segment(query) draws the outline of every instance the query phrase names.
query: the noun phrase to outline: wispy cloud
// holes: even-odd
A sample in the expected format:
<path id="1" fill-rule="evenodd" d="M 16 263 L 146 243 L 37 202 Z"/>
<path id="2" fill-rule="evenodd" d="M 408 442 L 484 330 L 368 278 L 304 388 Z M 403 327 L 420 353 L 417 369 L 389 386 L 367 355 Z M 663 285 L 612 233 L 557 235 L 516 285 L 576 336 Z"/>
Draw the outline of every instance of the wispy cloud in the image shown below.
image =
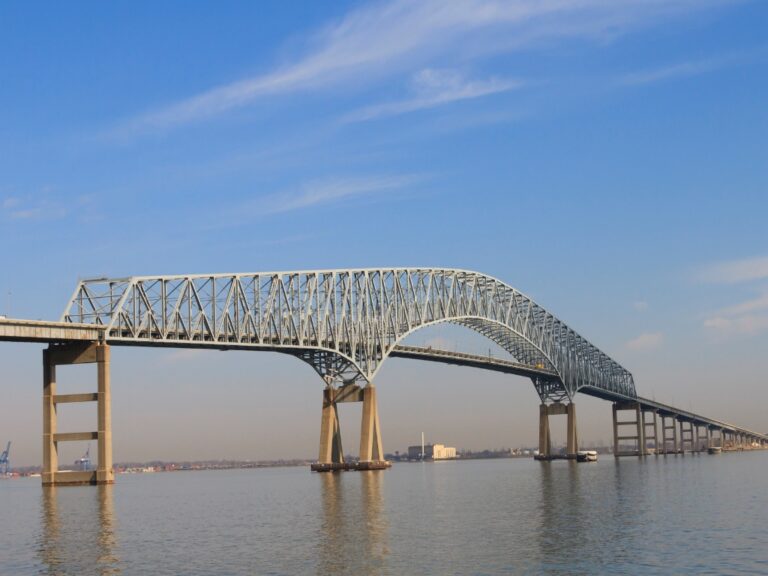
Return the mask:
<path id="1" fill-rule="evenodd" d="M 45 198 L 26 197 L 11 196 L 5 198 L 0 205 L 0 213 L 6 218 L 11 220 L 24 221 L 55 220 L 63 218 L 67 216 L 69 212 L 65 206 L 55 201 Z"/>
<path id="2" fill-rule="evenodd" d="M 643 300 L 639 300 L 632 303 L 632 307 L 637 311 L 645 311 L 648 307 L 648 302 L 647 302 Z"/>
<path id="3" fill-rule="evenodd" d="M 665 336 L 660 332 L 655 332 L 653 333 L 644 333 L 629 341 L 624 345 L 627 349 L 635 351 L 645 351 L 659 348 L 663 342 Z"/>
<path id="4" fill-rule="evenodd" d="M 768 329 L 768 292 L 757 297 L 719 310 L 711 314 L 705 319 L 703 324 L 705 328 L 719 335 L 747 335 L 759 333 Z"/>
<path id="5" fill-rule="evenodd" d="M 683 62 L 654 69 L 635 72 L 622 76 L 619 81 L 620 84 L 629 85 L 641 85 L 650 84 L 667 80 L 698 76 L 721 68 L 732 62 L 734 59 L 724 58 L 714 58 L 710 59 Z"/>
<path id="6" fill-rule="evenodd" d="M 394 0 L 387 2 L 377 1 L 351 11 L 339 21 L 312 36 L 306 54 L 292 64 L 255 76 L 212 88 L 193 96 L 127 120 L 113 131 L 113 136 L 126 137 L 169 129 L 215 116 L 247 105 L 262 97 L 349 83 L 352 78 L 356 86 L 428 66 L 441 59 L 461 52 L 465 60 L 526 48 L 546 40 L 579 37 L 613 37 L 636 26 L 678 14 L 722 4 L 724 0 L 554 0 L 535 2 L 524 0 L 469 0 L 446 2 L 442 0 Z M 466 93 L 500 89 L 502 80 L 493 85 L 476 85 Z"/>
<path id="7" fill-rule="evenodd" d="M 734 284 L 763 279 L 768 278 L 768 256 L 757 257 L 723 262 L 713 264 L 700 269 L 696 275 L 697 280 L 705 283 Z"/>
<path id="8" fill-rule="evenodd" d="M 414 76 L 413 82 L 415 95 L 408 99 L 369 106 L 351 113 L 345 117 L 345 121 L 352 122 L 364 121 L 382 117 L 398 115 L 439 106 L 453 102 L 474 99 L 494 94 L 511 91 L 524 85 L 521 81 L 497 78 L 492 78 L 485 80 L 466 80 L 458 72 L 450 70 L 444 70 L 424 69 Z"/>
<path id="9" fill-rule="evenodd" d="M 392 192 L 396 190 L 402 189 L 423 179 L 420 175 L 384 175 L 382 176 L 354 177 L 341 178 L 305 184 L 299 192 L 281 193 L 267 196 L 257 199 L 244 208 L 244 212 L 254 215 L 265 215 L 283 213 L 330 204 L 362 197 Z"/>

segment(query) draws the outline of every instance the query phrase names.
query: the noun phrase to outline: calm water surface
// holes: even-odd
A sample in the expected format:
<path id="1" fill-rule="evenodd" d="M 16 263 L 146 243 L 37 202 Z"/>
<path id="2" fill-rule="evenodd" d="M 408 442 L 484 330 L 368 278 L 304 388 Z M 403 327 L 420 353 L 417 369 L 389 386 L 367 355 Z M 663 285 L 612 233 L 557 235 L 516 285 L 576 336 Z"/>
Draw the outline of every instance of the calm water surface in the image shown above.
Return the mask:
<path id="1" fill-rule="evenodd" d="M 538 463 L 529 459 L 400 464 L 385 472 L 314 474 L 303 468 L 121 475 L 114 486 L 42 489 L 38 478 L 0 481 L 0 574 L 440 574 L 768 574 L 768 451 L 732 454 L 619 460 L 604 456 L 598 464 Z"/>

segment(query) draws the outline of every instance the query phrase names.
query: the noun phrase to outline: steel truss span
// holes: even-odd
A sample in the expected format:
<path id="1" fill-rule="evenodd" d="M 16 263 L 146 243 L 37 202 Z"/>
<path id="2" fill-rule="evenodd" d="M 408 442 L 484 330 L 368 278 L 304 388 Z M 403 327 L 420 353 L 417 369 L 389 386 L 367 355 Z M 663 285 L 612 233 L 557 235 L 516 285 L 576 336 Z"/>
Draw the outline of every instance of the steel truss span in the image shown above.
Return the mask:
<path id="1" fill-rule="evenodd" d="M 90 279 L 79 283 L 61 319 L 65 322 L 106 326 L 105 340 L 115 344 L 189 346 L 228 349 L 236 348 L 268 350 L 290 353 L 310 363 L 329 382 L 372 381 L 384 361 L 403 338 L 421 328 L 443 322 L 463 325 L 487 337 L 508 352 L 518 362 L 553 374 L 537 379 L 536 386 L 543 398 L 571 397 L 585 385 L 634 398 L 636 393 L 631 373 L 530 298 L 500 280 L 472 271 L 426 268 L 375 269 L 308 271 Z"/>

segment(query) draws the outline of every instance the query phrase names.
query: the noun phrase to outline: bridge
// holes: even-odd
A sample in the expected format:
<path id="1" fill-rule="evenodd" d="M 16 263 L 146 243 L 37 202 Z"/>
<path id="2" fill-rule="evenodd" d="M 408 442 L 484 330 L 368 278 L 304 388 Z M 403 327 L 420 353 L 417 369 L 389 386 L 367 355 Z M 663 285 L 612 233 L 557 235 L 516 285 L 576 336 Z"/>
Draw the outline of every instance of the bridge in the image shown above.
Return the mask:
<path id="1" fill-rule="evenodd" d="M 580 392 L 613 402 L 615 455 L 646 455 L 651 441 L 656 451 L 667 453 L 696 450 L 716 442 L 722 447 L 764 446 L 767 436 L 638 397 L 631 373 L 570 327 L 515 288 L 495 278 L 473 271 L 432 268 L 376 269 L 304 271 L 89 279 L 79 282 L 58 323 L 0 319 L 0 340 L 48 342 L 44 355 L 43 484 L 113 482 L 111 441 L 110 350 L 111 345 L 253 350 L 287 353 L 309 364 L 324 381 L 319 457 L 313 470 L 374 469 L 389 466 L 384 457 L 374 380 L 387 357 L 406 357 L 500 371 L 530 378 L 540 398 L 539 457 L 553 458 L 548 418 L 561 414 L 568 416 L 566 456 L 573 457 L 579 449 L 574 398 Z M 493 359 L 471 354 L 402 346 L 401 341 L 418 329 L 446 322 L 464 326 L 490 339 L 509 354 L 509 359 Z M 98 392 L 92 394 L 56 395 L 56 366 L 78 363 L 97 363 Z M 58 472 L 58 442 L 98 439 L 99 465 L 95 472 Z M 344 462 L 337 406 L 340 402 L 363 402 L 359 463 Z M 57 405 L 74 402 L 97 402 L 98 431 L 61 433 L 56 428 Z M 619 414 L 630 410 L 634 419 L 621 421 Z"/>

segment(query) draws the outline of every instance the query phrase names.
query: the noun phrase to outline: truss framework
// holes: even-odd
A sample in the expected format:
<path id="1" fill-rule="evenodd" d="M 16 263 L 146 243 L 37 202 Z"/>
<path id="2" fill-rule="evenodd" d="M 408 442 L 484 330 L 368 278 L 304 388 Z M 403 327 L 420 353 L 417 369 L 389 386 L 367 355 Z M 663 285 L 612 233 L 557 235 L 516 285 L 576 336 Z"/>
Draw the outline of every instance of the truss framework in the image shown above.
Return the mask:
<path id="1" fill-rule="evenodd" d="M 596 387 L 636 398 L 632 374 L 542 307 L 516 289 L 492 277 L 472 271 L 429 268 L 394 268 L 145 277 L 83 280 L 78 285 L 62 317 L 62 321 L 107 326 L 107 341 L 130 344 L 262 349 L 290 353 L 308 362 L 329 382 L 372 381 L 383 362 L 398 342 L 417 329 L 445 321 L 462 325 L 488 337 L 521 363 L 553 370 L 558 378 L 537 388 L 554 400 L 556 396 L 571 398 L 583 386 Z"/>

